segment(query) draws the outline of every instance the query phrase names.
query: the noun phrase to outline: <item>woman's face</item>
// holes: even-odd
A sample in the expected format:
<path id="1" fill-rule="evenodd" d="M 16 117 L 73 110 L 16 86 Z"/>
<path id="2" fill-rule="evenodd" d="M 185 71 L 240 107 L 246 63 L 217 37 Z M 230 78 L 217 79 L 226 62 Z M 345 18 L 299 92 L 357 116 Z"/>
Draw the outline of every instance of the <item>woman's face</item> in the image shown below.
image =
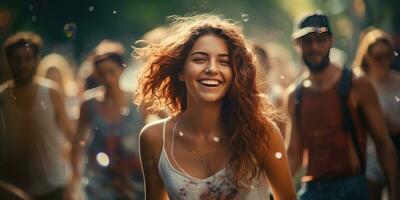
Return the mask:
<path id="1" fill-rule="evenodd" d="M 389 45 L 384 42 L 378 42 L 372 46 L 368 55 L 368 61 L 370 66 L 373 67 L 379 67 L 385 69 L 389 69 L 392 63 L 393 55 L 393 51 Z"/>
<path id="2" fill-rule="evenodd" d="M 119 79 L 123 71 L 123 70 L 119 64 L 111 59 L 106 59 L 100 62 L 99 62 L 96 68 L 96 73 L 100 80 L 105 86 L 109 86 L 117 84 L 119 84 Z"/>
<path id="3" fill-rule="evenodd" d="M 223 39 L 212 34 L 207 34 L 196 40 L 184 63 L 183 71 L 179 75 L 179 79 L 185 82 L 186 90 L 188 98 L 192 98 L 196 101 L 209 102 L 214 102 L 221 101 L 230 88 L 233 76 L 233 73 L 229 56 L 228 47 Z"/>

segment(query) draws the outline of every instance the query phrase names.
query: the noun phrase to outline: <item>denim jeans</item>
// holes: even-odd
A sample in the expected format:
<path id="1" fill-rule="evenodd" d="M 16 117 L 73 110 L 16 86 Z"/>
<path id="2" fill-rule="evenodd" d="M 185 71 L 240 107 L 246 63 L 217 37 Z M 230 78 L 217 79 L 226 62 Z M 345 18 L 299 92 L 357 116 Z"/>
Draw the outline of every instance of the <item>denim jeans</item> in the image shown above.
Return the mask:
<path id="1" fill-rule="evenodd" d="M 302 184 L 302 187 L 298 193 L 300 200 L 369 200 L 369 194 L 367 186 L 367 181 L 364 175 L 359 175 L 361 176 L 356 176 L 348 178 L 335 180 L 323 181 L 314 181 Z"/>

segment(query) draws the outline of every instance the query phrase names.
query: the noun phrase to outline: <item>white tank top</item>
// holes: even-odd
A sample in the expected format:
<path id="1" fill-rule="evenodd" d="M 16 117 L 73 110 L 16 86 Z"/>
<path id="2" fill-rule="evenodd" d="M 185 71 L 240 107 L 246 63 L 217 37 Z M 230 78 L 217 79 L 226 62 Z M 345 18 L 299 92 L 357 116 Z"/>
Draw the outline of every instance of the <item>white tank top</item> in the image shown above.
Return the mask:
<path id="1" fill-rule="evenodd" d="M 33 106 L 29 111 L 24 111 L 20 109 L 13 99 L 8 100 L 4 106 L 5 128 L 5 137 L 8 142 L 5 148 L 7 152 L 19 151 L 22 140 L 29 138 L 31 140 L 24 143 L 28 145 L 30 150 L 28 154 L 25 167 L 28 171 L 23 190 L 33 195 L 40 195 L 51 191 L 58 187 L 65 186 L 67 181 L 66 177 L 67 169 L 63 154 L 63 149 L 65 142 L 65 136 L 56 123 L 53 105 L 50 95 L 50 88 L 44 83 L 39 83 L 35 99 L 30 100 L 35 102 Z M 13 157 L 12 153 L 5 156 Z M 5 160 L 12 160 L 12 157 Z"/>
<path id="2" fill-rule="evenodd" d="M 170 200 L 188 200 L 211 199 L 219 199 L 262 200 L 269 200 L 269 195 L 267 179 L 257 181 L 253 181 L 252 186 L 248 189 L 237 189 L 231 181 L 231 175 L 228 169 L 224 168 L 208 178 L 202 179 L 195 178 L 174 168 L 169 159 L 165 147 L 165 135 L 166 123 L 169 118 L 164 120 L 162 136 L 163 143 L 158 166 L 158 171 L 166 189 Z"/>

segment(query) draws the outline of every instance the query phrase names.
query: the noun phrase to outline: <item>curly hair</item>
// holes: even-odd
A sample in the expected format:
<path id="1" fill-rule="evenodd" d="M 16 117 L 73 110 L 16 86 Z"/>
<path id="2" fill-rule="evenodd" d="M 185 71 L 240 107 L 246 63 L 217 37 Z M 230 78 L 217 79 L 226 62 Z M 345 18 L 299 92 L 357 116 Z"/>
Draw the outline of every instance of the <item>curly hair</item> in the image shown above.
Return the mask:
<path id="1" fill-rule="evenodd" d="M 389 46 L 392 50 L 393 48 L 393 43 L 389 35 L 380 29 L 374 28 L 368 28 L 361 36 L 360 44 L 359 46 L 353 63 L 353 67 L 357 68 L 361 68 L 365 73 L 368 73 L 369 67 L 365 59 L 365 55 L 369 54 L 371 50 L 374 45 L 380 42 L 382 42 Z"/>
<path id="2" fill-rule="evenodd" d="M 206 34 L 212 34 L 221 38 L 226 42 L 233 73 L 233 80 L 228 92 L 223 99 L 222 114 L 227 132 L 228 141 L 233 151 L 228 166 L 233 171 L 233 180 L 236 185 L 248 187 L 253 179 L 265 173 L 268 167 L 261 162 L 264 158 L 268 149 L 270 135 L 274 130 L 273 120 L 278 118 L 279 114 L 266 97 L 259 92 L 256 83 L 256 68 L 251 51 L 246 47 L 246 43 L 240 28 L 231 20 L 224 19 L 220 16 L 209 14 L 182 17 L 174 16 L 170 17 L 172 21 L 170 27 L 171 34 L 158 45 L 149 45 L 145 47 L 134 49 L 133 56 L 148 58 L 148 63 L 144 70 L 139 78 L 139 86 L 136 96 L 136 103 L 140 105 L 152 105 L 147 108 L 151 111 L 156 112 L 167 107 L 174 115 L 187 109 L 185 84 L 178 79 L 178 74 L 182 71 L 185 60 L 197 39 Z"/>

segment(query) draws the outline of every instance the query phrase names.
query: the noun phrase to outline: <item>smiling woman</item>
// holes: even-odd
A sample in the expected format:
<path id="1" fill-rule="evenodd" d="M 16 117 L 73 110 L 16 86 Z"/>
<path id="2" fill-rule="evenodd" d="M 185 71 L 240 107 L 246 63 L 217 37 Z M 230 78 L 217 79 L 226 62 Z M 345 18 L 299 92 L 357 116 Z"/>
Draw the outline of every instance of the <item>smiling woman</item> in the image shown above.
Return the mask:
<path id="1" fill-rule="evenodd" d="M 167 106 L 173 116 L 143 127 L 140 139 L 141 160 L 146 186 L 146 199 L 189 199 L 269 199 L 268 181 L 270 183 L 275 199 L 296 199 L 288 165 L 287 156 L 280 133 L 272 121 L 276 116 L 276 111 L 258 90 L 255 83 L 256 69 L 250 52 L 246 46 L 244 37 L 239 27 L 233 22 L 214 15 L 205 14 L 191 17 L 174 17 L 170 26 L 171 34 L 159 45 L 134 49 L 136 56 L 149 58 L 149 62 L 140 78 L 140 86 L 135 99 L 139 105 L 152 105 L 147 109 L 156 112 Z"/>

